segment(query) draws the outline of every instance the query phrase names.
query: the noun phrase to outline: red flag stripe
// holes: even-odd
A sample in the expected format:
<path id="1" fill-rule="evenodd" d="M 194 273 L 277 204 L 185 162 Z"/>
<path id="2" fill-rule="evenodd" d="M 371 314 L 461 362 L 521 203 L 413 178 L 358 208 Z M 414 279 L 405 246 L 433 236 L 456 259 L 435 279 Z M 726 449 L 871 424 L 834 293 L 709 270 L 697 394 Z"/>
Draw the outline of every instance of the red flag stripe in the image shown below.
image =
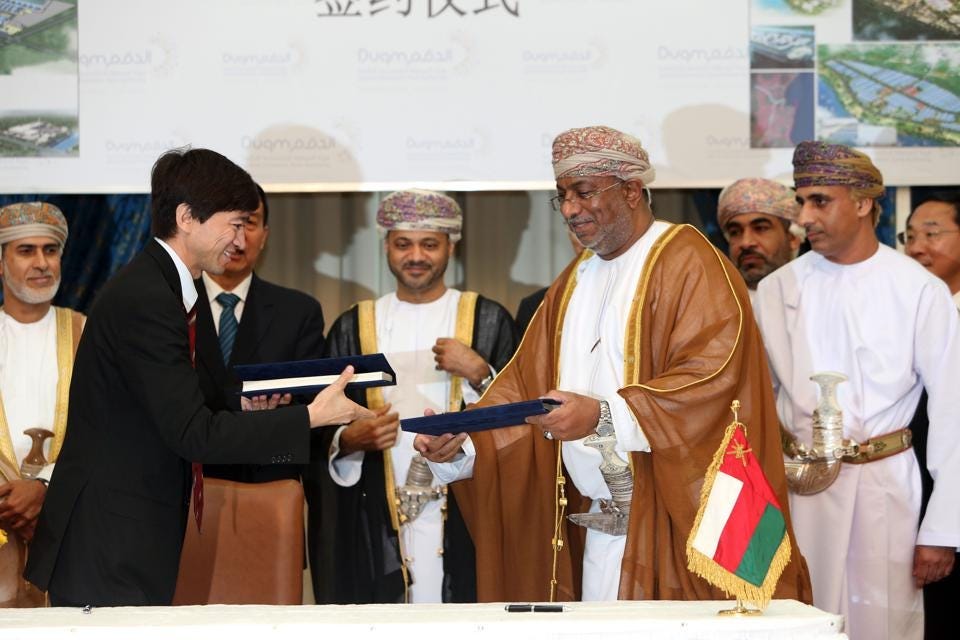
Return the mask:
<path id="1" fill-rule="evenodd" d="M 759 463 L 751 451 L 742 428 L 738 426 L 731 438 L 718 472 L 725 473 L 738 479 L 767 501 L 780 508 L 777 498 L 769 484 Z M 738 446 L 742 453 L 742 457 L 737 456 Z"/>

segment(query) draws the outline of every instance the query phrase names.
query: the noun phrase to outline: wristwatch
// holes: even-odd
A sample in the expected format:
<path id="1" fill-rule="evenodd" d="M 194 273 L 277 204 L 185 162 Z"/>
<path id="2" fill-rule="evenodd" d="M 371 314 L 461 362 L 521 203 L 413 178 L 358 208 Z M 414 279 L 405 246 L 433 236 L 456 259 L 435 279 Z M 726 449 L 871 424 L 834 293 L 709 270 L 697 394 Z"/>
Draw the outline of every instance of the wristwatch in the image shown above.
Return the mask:
<path id="1" fill-rule="evenodd" d="M 595 431 L 599 436 L 604 437 L 615 435 L 615 433 L 612 416 L 609 404 L 606 400 L 599 400 L 599 419 Z"/>
<path id="2" fill-rule="evenodd" d="M 493 381 L 494 377 L 492 373 L 488 373 L 488 375 L 484 378 L 476 385 L 471 384 L 471 386 L 478 394 L 482 395 Z"/>

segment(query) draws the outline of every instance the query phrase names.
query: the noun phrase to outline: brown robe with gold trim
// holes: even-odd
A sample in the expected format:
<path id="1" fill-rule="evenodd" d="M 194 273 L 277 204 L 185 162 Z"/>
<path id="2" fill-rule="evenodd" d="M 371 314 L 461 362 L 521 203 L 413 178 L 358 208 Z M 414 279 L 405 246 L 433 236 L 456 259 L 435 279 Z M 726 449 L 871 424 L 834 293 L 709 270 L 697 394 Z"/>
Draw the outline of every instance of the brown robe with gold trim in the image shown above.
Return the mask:
<path id="1" fill-rule="evenodd" d="M 631 453 L 635 477 L 633 503 L 619 589 L 619 599 L 727 599 L 724 594 L 687 570 L 685 546 L 697 512 L 704 475 L 731 419 L 730 404 L 736 398 L 742 403 L 740 418 L 747 426 L 750 443 L 777 496 L 786 518 L 793 550 L 774 597 L 812 601 L 808 572 L 792 535 L 778 424 L 766 358 L 743 281 L 734 267 L 694 228 L 684 225 L 668 229 L 652 247 L 639 280 L 625 339 L 625 382 L 619 393 L 628 403 L 650 444 L 651 452 Z M 553 552 L 558 442 L 545 440 L 538 429 L 525 425 L 471 434 L 478 453 L 472 478 L 451 484 L 476 547 L 479 601 L 533 601 L 549 599 Z M 576 261 L 550 287 L 513 360 L 501 372 L 477 406 L 484 406 L 535 398 L 556 387 L 563 315 L 575 284 Z M 579 599 L 584 530 L 564 520 L 564 543 L 557 557 L 557 600 Z M 586 511 L 588 506 L 567 478 L 568 513 Z"/>

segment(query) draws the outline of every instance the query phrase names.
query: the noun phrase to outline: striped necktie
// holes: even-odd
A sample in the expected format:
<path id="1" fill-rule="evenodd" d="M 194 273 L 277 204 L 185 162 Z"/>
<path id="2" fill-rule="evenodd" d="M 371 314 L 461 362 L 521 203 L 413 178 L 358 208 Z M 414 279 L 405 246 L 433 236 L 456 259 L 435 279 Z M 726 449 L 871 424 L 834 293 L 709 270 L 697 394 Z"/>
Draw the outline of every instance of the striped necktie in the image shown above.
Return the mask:
<path id="1" fill-rule="evenodd" d="M 219 322 L 219 342 L 225 366 L 229 363 L 233 347 L 238 330 L 238 324 L 235 312 L 235 308 L 240 300 L 239 296 L 228 292 L 222 292 L 215 297 L 216 301 L 221 305 L 222 309 Z"/>

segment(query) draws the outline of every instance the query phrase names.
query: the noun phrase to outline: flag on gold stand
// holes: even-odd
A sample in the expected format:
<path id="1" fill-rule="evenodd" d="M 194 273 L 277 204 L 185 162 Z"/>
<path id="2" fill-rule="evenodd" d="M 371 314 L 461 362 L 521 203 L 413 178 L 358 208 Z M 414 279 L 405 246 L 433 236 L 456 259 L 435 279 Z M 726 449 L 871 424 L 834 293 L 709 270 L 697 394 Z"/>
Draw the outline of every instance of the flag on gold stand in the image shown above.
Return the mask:
<path id="1" fill-rule="evenodd" d="M 746 428 L 738 419 L 739 401 L 733 404 L 734 420 L 726 429 L 723 439 L 706 474 L 697 517 L 687 541 L 688 569 L 740 601 L 753 603 L 762 608 L 769 603 L 783 570 L 790 560 L 791 548 L 782 509 L 749 445 Z"/>

